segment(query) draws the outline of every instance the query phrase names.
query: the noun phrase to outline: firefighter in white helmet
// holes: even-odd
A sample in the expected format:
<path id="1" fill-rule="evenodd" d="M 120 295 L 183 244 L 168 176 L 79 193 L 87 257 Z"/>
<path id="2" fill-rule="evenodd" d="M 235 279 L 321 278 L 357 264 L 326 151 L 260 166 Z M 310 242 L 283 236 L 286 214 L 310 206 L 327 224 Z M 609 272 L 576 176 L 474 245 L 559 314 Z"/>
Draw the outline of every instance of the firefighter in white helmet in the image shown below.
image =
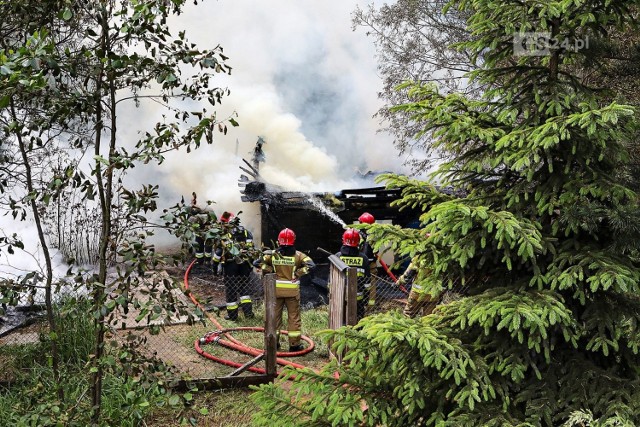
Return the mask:
<path id="1" fill-rule="evenodd" d="M 405 271 L 397 280 L 398 285 L 409 286 L 410 284 L 411 288 L 403 312 L 407 317 L 414 318 L 419 315 L 426 315 L 432 313 L 438 302 L 438 298 L 431 296 L 425 289 L 425 278 L 429 272 L 429 268 L 422 265 L 418 259 L 414 258 Z"/>
<path id="2" fill-rule="evenodd" d="M 189 212 L 189 216 L 188 220 L 191 228 L 195 236 L 193 246 L 194 255 L 196 259 L 196 265 L 206 266 L 212 256 L 213 240 L 209 234 L 211 227 L 215 224 L 217 219 L 215 214 L 210 207 L 203 208 L 198 205 L 196 193 L 194 191 Z"/>
<path id="3" fill-rule="evenodd" d="M 253 269 L 252 264 L 254 257 L 253 234 L 240 224 L 239 219 L 229 212 L 224 212 L 220 217 L 220 222 L 224 231 L 223 236 L 219 239 L 213 252 L 212 261 L 214 268 L 217 272 L 219 266 L 222 273 L 226 299 L 226 320 L 237 321 L 240 308 L 243 313 L 245 319 L 253 318 L 252 302 L 251 275 Z"/>

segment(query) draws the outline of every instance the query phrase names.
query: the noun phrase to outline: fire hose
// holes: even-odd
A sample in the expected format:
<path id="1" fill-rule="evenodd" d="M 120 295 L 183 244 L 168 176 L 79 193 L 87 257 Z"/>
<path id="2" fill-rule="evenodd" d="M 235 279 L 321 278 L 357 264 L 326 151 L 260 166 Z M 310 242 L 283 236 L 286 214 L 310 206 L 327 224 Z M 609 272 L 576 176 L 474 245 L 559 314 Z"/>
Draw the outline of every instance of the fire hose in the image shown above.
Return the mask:
<path id="1" fill-rule="evenodd" d="M 225 347 L 254 357 L 265 354 L 265 350 L 252 347 L 241 342 L 232 336 L 230 332 L 241 331 L 247 331 L 264 332 L 264 327 L 239 327 L 225 328 L 198 302 L 193 293 L 188 293 L 192 302 L 203 311 L 209 320 L 219 329 L 209 332 L 194 342 L 195 351 L 202 356 L 208 359 L 227 366 L 239 368 L 244 364 L 232 360 L 220 358 L 209 353 L 202 348 L 202 345 L 209 344 L 217 344 Z M 299 351 L 289 352 L 277 352 L 276 362 L 280 365 L 298 368 L 306 368 L 304 366 L 282 358 L 285 357 L 292 357 L 304 355 L 314 350 L 315 344 L 309 337 L 302 335 L 301 339 L 309 344 L 305 349 Z M 184 276 L 184 284 L 185 290 L 189 290 L 189 283 L 188 278 L 191 270 L 196 261 L 194 260 L 188 266 Z M 266 369 L 255 367 L 246 368 L 252 372 L 266 374 Z M 286 335 L 288 331 L 280 331 L 280 333 Z"/>
<path id="2" fill-rule="evenodd" d="M 393 281 L 400 289 L 400 290 L 406 294 L 408 294 L 409 293 L 405 287 L 401 284 L 398 283 L 398 279 L 396 277 L 391 271 L 387 264 L 384 262 L 380 256 L 376 254 L 376 257 L 385 271 Z"/>

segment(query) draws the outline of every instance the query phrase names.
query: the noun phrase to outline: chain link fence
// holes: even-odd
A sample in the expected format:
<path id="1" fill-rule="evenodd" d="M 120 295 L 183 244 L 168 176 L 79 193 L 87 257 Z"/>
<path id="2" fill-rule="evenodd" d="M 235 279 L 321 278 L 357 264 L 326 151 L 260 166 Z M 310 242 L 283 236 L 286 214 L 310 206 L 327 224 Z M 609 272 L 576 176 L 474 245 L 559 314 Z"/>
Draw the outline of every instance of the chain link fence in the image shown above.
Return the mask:
<path id="1" fill-rule="evenodd" d="M 0 384 L 10 383 L 16 380 L 20 373 L 29 369 L 29 364 L 33 362 L 31 354 L 47 354 L 48 349 L 46 345 L 49 340 L 49 332 L 44 287 L 35 285 L 25 286 L 26 290 L 19 294 L 11 285 L 0 284 L 7 287 L 0 292 Z M 69 302 L 80 299 L 87 299 L 85 294 L 74 285 L 60 285 L 53 288 L 52 305 L 59 318 L 63 306 L 69 307 Z M 79 322 L 64 329 L 83 328 L 83 323 Z M 90 323 L 89 312 L 86 317 Z"/>
<path id="2" fill-rule="evenodd" d="M 225 276 L 219 269 L 214 271 L 213 267 L 209 265 L 205 265 L 195 264 L 189 273 L 188 284 L 190 292 L 206 310 L 216 313 L 226 310 L 228 304 L 235 305 L 240 311 L 240 317 L 243 317 L 244 311 L 240 306 L 243 300 L 245 301 L 250 300 L 254 304 L 261 302 L 263 295 L 262 280 L 259 274 L 256 274 L 254 270 L 249 270 L 246 275 L 238 276 Z"/>
<path id="3" fill-rule="evenodd" d="M 233 329 L 234 340 L 257 349 L 264 348 L 264 335 L 255 331 L 264 326 L 264 294 L 261 275 L 252 269 L 248 275 L 227 277 L 209 266 L 195 265 L 188 274 L 188 289 L 171 289 L 174 298 L 193 311 L 198 307 L 203 314 L 190 319 L 183 315 L 161 316 L 147 324 L 149 317 L 140 318 L 140 309 L 132 306 L 113 321 L 110 339 L 122 346 L 131 348 L 149 357 L 158 359 L 173 369 L 177 377 L 194 379 L 219 377 L 231 374 L 240 365 L 250 362 L 253 356 L 220 346 L 213 342 L 206 346 L 206 353 L 214 359 L 234 362 L 227 365 L 206 360 L 197 348 L 197 342 L 212 331 Z M 35 289 L 17 301 L 5 302 L 0 313 L 0 376 L 0 384 L 13 381 L 24 367 L 23 349 L 41 347 L 43 355 L 49 351 L 49 333 L 42 289 Z M 66 286 L 56 289 L 54 303 L 57 318 L 71 318 L 71 310 L 76 310 L 73 325 L 62 332 L 81 334 L 71 339 L 88 346 L 87 352 L 92 352 L 92 302 L 87 293 L 76 287 Z M 405 311 L 411 301 L 411 286 L 401 287 L 387 274 L 372 276 L 371 285 L 362 297 L 366 315 L 394 310 Z M 303 312 L 303 334 L 311 328 L 310 322 L 305 324 L 304 312 L 313 313 L 316 330 L 328 327 L 328 318 L 314 313 L 326 313 L 329 300 L 328 290 L 314 283 L 315 279 L 310 277 L 301 284 L 301 308 Z M 413 300 L 415 315 L 427 314 L 422 309 L 430 310 L 434 304 L 441 304 L 458 298 L 466 292 L 466 286 L 461 285 L 445 292 L 437 299 Z M 177 270 L 169 274 L 178 282 L 182 281 L 186 270 Z M 326 354 L 316 354 L 312 363 L 322 364 Z M 79 323 L 85 322 L 87 331 L 72 331 Z M 229 316 L 231 310 L 236 310 L 237 317 Z M 143 289 L 139 298 L 147 298 Z M 321 353 L 327 350 L 323 343 Z"/>
<path id="4" fill-rule="evenodd" d="M 468 284 L 463 285 L 461 281 L 457 280 L 450 289 L 446 290 L 436 297 L 432 297 L 428 294 L 414 291 L 411 284 L 400 285 L 396 283 L 397 277 L 393 278 L 386 274 L 384 275 L 372 275 L 370 284 L 363 293 L 361 303 L 366 306 L 365 311 L 366 315 L 384 312 L 392 310 L 400 310 L 406 315 L 412 317 L 429 314 L 437 305 L 444 304 L 458 299 L 466 293 L 468 289 Z"/>
<path id="5" fill-rule="evenodd" d="M 202 379 L 222 377 L 232 374 L 238 367 L 250 362 L 256 356 L 214 343 L 198 344 L 213 331 L 225 331 L 223 337 L 243 347 L 264 349 L 264 333 L 260 331 L 265 320 L 264 294 L 261 275 L 252 270 L 246 276 L 226 276 L 208 266 L 194 265 L 188 275 L 187 287 L 172 289 L 173 298 L 193 313 L 202 312 L 191 318 L 179 313 L 155 315 L 143 314 L 142 305 L 129 304 L 126 310 L 116 305 L 116 315 L 109 321 L 111 328 L 106 341 L 135 352 L 146 358 L 158 360 L 170 368 L 178 379 Z M 22 355 L 38 353 L 45 355 L 50 352 L 50 333 L 42 288 L 2 305 L 0 315 L 0 384 L 11 384 L 29 369 Z M 87 324 L 84 332 L 66 328 L 61 334 L 76 334 L 70 341 L 86 343 L 88 353 L 93 352 L 94 332 L 93 302 L 84 290 L 72 286 L 67 286 L 55 290 L 54 309 L 58 321 L 62 318 L 73 319 L 78 324 Z M 303 287 L 302 310 L 316 307 L 326 300 L 312 287 Z M 143 302 L 151 298 L 142 283 L 135 299 Z M 178 282 L 182 282 L 185 274 L 185 270 L 178 270 L 168 273 Z M 237 317 L 229 316 L 235 308 Z M 215 363 L 208 359 L 218 360 L 222 363 Z M 259 369 L 264 362 L 255 365 Z"/>

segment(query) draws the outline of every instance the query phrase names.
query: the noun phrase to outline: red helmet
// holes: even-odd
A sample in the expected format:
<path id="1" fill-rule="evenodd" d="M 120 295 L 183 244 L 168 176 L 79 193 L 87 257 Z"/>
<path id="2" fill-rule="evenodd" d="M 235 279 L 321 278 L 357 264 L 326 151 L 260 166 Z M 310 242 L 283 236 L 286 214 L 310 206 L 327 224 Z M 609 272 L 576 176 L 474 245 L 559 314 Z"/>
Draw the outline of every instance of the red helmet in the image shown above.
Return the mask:
<path id="1" fill-rule="evenodd" d="M 358 247 L 358 246 L 360 242 L 360 235 L 358 231 L 354 229 L 350 228 L 349 228 L 343 233 L 343 237 L 342 239 L 343 245 L 349 246 L 352 247 Z"/>
<path id="2" fill-rule="evenodd" d="M 234 214 L 226 211 L 221 215 L 220 220 L 221 222 L 228 223 L 234 216 Z"/>
<path id="3" fill-rule="evenodd" d="M 375 219 L 373 215 L 367 212 L 363 213 L 363 215 L 362 213 L 358 219 L 360 223 L 362 223 L 373 224 L 375 221 Z"/>
<path id="4" fill-rule="evenodd" d="M 286 229 L 281 230 L 278 236 L 278 241 L 279 245 L 284 246 L 292 246 L 295 242 L 296 236 L 292 229 L 284 228 Z"/>

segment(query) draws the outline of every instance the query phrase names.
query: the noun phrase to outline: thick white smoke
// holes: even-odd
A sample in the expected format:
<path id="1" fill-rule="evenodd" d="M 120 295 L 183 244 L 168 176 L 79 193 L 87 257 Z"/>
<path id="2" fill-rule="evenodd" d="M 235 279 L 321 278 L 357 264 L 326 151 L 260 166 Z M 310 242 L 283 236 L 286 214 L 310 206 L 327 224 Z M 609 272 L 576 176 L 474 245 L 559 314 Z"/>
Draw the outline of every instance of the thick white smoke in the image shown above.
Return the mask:
<path id="1" fill-rule="evenodd" d="M 376 132 L 378 124 L 372 117 L 380 105 L 377 94 L 381 84 L 376 74 L 375 52 L 372 41 L 361 31 L 354 32 L 351 27 L 351 11 L 370 2 L 352 0 L 337 2 L 299 2 L 292 0 L 261 1 L 257 0 L 234 1 L 224 0 L 186 8 L 185 13 L 173 21 L 177 28 L 186 28 L 189 39 L 202 47 L 222 45 L 233 69 L 232 75 L 219 77 L 218 84 L 231 89 L 231 94 L 217 110 L 220 117 L 236 113 L 240 128 L 231 128 L 227 136 L 218 135 L 213 146 L 200 149 L 196 154 L 172 156 L 163 168 L 172 192 L 187 196 L 194 190 L 200 197 L 216 201 L 215 210 L 244 211 L 246 220 L 257 225 L 258 217 L 257 207 L 241 202 L 237 180 L 241 174 L 242 158 L 249 160 L 258 137 L 264 137 L 266 162 L 260 165 L 260 173 L 267 182 L 295 191 L 331 191 L 362 186 L 357 177 L 358 172 L 390 170 L 401 171 L 401 163 L 389 137 Z"/>
<path id="2" fill-rule="evenodd" d="M 259 230 L 259 212 L 257 203 L 243 203 L 237 182 L 241 174 L 242 158 L 249 160 L 258 136 L 264 137 L 266 162 L 260 165 L 260 173 L 267 182 L 297 191 L 327 191 L 364 186 L 357 179 L 357 172 L 390 170 L 401 171 L 401 162 L 388 136 L 376 133 L 378 123 L 371 117 L 381 105 L 376 95 L 382 84 L 377 77 L 373 42 L 361 31 L 351 31 L 351 13 L 357 5 L 364 6 L 371 1 L 347 0 L 327 2 L 301 2 L 294 0 L 275 0 L 268 2 L 257 0 L 204 0 L 196 6 L 189 4 L 183 14 L 170 21 L 176 32 L 185 28 L 188 39 L 203 48 L 213 48 L 220 43 L 229 59 L 228 64 L 233 67 L 232 76 L 217 76 L 217 86 L 230 88 L 231 93 L 216 110 L 220 118 L 237 113 L 238 128 L 230 127 L 227 135 L 216 135 L 213 146 L 204 146 L 192 153 L 171 153 L 160 167 L 145 164 L 131 171 L 129 184 L 160 184 L 160 207 L 169 207 L 184 197 L 187 202 L 195 191 L 200 202 L 213 199 L 215 212 L 243 210 L 241 218 L 254 231 Z M 122 143 L 132 144 L 160 118 L 160 109 L 144 102 L 139 110 L 132 106 L 118 115 Z M 8 223 L 2 229 L 10 230 L 15 226 Z"/>

